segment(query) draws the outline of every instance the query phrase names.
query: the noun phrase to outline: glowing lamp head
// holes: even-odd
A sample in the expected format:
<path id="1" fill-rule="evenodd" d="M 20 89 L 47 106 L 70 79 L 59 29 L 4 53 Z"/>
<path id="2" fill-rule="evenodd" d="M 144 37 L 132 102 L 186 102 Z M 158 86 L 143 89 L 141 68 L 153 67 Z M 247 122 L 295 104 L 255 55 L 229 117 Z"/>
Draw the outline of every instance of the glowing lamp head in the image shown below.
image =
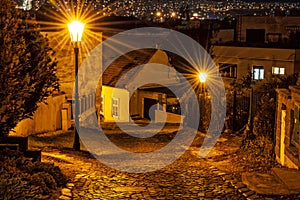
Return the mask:
<path id="1" fill-rule="evenodd" d="M 72 22 L 68 24 L 69 31 L 70 33 L 72 43 L 73 42 L 80 42 L 81 40 L 84 28 L 84 24 L 78 21 L 72 21 Z"/>
<path id="2" fill-rule="evenodd" d="M 200 72 L 198 76 L 201 83 L 205 83 L 207 79 L 207 73 L 205 72 Z"/>

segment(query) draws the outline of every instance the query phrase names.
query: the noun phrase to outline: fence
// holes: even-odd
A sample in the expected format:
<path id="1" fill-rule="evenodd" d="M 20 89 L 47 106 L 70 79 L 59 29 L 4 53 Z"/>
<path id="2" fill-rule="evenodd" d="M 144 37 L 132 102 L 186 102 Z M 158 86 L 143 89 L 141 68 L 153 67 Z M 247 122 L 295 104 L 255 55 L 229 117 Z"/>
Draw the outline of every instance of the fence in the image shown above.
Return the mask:
<path id="1" fill-rule="evenodd" d="M 253 118 L 259 109 L 259 106 L 260 100 L 263 94 L 261 92 L 253 91 L 253 89 L 245 89 L 242 91 L 235 91 L 235 90 L 227 93 L 226 95 L 227 103 L 227 111 L 226 128 L 230 129 L 234 131 L 237 131 L 241 129 L 247 124 L 249 119 L 250 119 L 250 114 L 252 118 Z"/>

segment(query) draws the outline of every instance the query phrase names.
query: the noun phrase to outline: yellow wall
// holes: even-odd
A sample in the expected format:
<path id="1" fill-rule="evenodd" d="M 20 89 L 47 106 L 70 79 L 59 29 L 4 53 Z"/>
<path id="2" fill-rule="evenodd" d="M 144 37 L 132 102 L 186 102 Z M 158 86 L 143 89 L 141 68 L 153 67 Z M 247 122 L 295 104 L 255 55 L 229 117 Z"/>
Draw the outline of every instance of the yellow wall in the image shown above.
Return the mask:
<path id="1" fill-rule="evenodd" d="M 104 100 L 104 109 L 103 107 L 104 121 L 107 122 L 112 122 L 116 121 L 123 122 L 128 122 L 129 120 L 129 93 L 127 90 L 123 89 L 110 87 L 106 86 L 102 86 L 102 96 L 104 97 L 103 102 Z M 120 99 L 119 100 L 119 117 L 120 118 L 116 119 L 112 116 L 112 97 Z"/>

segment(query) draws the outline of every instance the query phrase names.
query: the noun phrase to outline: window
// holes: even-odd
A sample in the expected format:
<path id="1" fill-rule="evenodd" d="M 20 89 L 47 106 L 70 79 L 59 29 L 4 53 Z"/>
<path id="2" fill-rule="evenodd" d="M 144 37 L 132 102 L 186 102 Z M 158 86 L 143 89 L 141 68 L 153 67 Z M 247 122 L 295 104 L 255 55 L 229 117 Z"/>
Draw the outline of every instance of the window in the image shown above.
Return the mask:
<path id="1" fill-rule="evenodd" d="M 259 80 L 264 79 L 264 67 L 262 66 L 253 66 L 253 80 Z"/>
<path id="2" fill-rule="evenodd" d="M 267 33 L 267 39 L 268 43 L 277 43 L 281 41 L 282 35 L 281 33 Z"/>
<path id="3" fill-rule="evenodd" d="M 119 99 L 117 98 L 112 98 L 112 116 L 116 118 L 119 118 Z"/>
<path id="4" fill-rule="evenodd" d="M 101 95 L 101 102 L 100 113 L 103 114 L 104 114 L 104 105 L 105 107 L 104 100 L 104 95 Z"/>
<path id="5" fill-rule="evenodd" d="M 272 67 L 272 74 L 277 75 L 284 75 L 285 73 L 285 68 L 283 67 Z"/>
<path id="6" fill-rule="evenodd" d="M 251 43 L 265 43 L 265 29 L 246 29 L 246 42 Z"/>
<path id="7" fill-rule="evenodd" d="M 222 77 L 235 78 L 237 77 L 237 66 L 236 64 L 220 63 L 219 64 L 219 70 Z"/>

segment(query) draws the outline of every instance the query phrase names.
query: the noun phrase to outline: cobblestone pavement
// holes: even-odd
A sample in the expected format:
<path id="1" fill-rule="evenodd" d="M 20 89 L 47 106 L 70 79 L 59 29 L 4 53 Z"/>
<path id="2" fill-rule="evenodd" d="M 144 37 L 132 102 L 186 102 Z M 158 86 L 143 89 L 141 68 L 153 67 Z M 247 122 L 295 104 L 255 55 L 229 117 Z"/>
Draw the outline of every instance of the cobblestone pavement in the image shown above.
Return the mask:
<path id="1" fill-rule="evenodd" d="M 222 134 L 217 143 L 207 157 L 203 159 L 198 157 L 201 144 L 205 135 L 198 132 L 197 136 L 188 151 L 177 160 L 171 164 L 157 171 L 137 174 L 118 171 L 106 166 L 91 156 L 89 152 L 85 151 L 85 147 L 82 146 L 83 151 L 78 152 L 70 149 L 65 145 L 53 147 L 49 146 L 45 142 L 42 154 L 42 162 L 51 162 L 58 166 L 71 178 L 69 183 L 61 191 L 61 195 L 59 199 L 71 200 L 76 199 L 171 199 L 245 199 L 249 200 L 254 199 L 268 200 L 275 199 L 299 199 L 298 195 L 269 195 L 257 194 L 241 182 L 241 173 L 247 170 L 247 165 L 236 157 L 235 153 L 239 148 L 242 137 L 237 135 L 226 134 Z M 110 140 L 121 148 L 131 152 L 151 152 L 151 150 L 159 149 L 168 144 L 174 137 L 174 131 L 176 128 L 168 128 L 150 139 L 137 139 L 112 128 L 110 132 L 106 133 Z"/>
<path id="2" fill-rule="evenodd" d="M 199 147 L 203 138 L 201 134 L 197 136 L 192 145 L 180 158 L 168 166 L 156 171 L 152 172 L 136 174 L 119 171 L 108 167 L 85 153 L 77 153 L 73 151 L 55 150 L 45 151 L 42 153 L 44 161 L 52 161 L 71 177 L 70 183 L 63 189 L 60 199 L 130 199 L 240 199 L 261 199 L 252 191 L 231 175 L 223 172 L 211 165 L 206 159 L 202 159 L 198 157 Z M 136 152 L 140 150 L 144 152 L 159 148 L 171 141 L 174 135 L 172 135 L 173 129 L 169 129 L 162 134 L 147 140 L 137 140 L 128 136 L 127 134 L 117 133 L 115 130 L 109 137 L 112 142 L 126 150 Z"/>
<path id="3" fill-rule="evenodd" d="M 240 199 L 261 199 L 252 191 L 232 176 L 221 171 L 210 164 L 204 159 L 198 157 L 198 147 L 194 146 L 187 151 L 177 160 L 171 164 L 157 171 L 137 174 L 118 171 L 106 166 L 99 161 L 83 154 L 77 154 L 72 151 L 65 151 L 55 150 L 43 152 L 43 159 L 54 162 L 72 178 L 67 187 L 62 189 L 62 194 L 59 199 L 126 199 Z M 113 135 L 117 137 L 111 139 L 128 150 L 131 145 L 135 151 L 138 145 L 137 140 L 130 140 L 127 136 L 121 137 Z M 159 140 L 165 143 L 173 139 L 171 137 L 156 137 L 150 146 L 156 145 L 161 146 Z M 141 144 L 144 149 L 151 141 L 148 140 Z M 128 142 L 123 142 L 125 137 Z"/>
<path id="4" fill-rule="evenodd" d="M 230 176 L 223 173 L 213 167 L 209 166 L 206 162 L 195 157 L 191 153 L 187 152 L 184 156 L 169 166 L 158 171 L 140 174 L 131 174 L 114 170 L 105 166 L 98 161 L 90 159 L 90 161 L 81 162 L 77 161 L 77 164 L 82 168 L 82 173 L 77 174 L 67 188 L 63 188 L 61 199 L 246 199 L 246 192 L 250 192 L 247 196 L 255 195 L 241 184 L 238 189 L 234 186 Z M 240 190 L 244 188 L 244 191 Z"/>

